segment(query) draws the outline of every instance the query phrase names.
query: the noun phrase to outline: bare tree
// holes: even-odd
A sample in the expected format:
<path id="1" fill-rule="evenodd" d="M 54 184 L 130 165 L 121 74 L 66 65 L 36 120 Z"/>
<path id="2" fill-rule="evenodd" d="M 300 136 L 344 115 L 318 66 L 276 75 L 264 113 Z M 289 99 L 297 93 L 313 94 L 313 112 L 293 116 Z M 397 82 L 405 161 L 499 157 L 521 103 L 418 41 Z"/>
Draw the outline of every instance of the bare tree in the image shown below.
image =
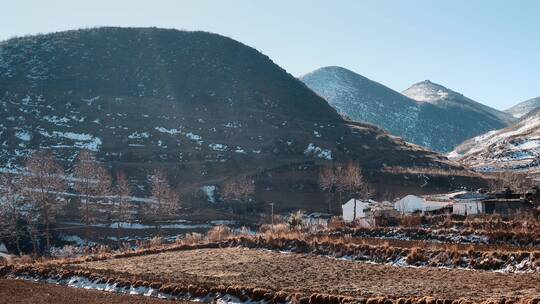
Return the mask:
<path id="1" fill-rule="evenodd" d="M 321 190 L 328 192 L 328 209 L 330 213 L 332 210 L 332 204 L 334 193 L 335 193 L 338 180 L 338 175 L 337 177 L 335 173 L 334 166 L 324 166 L 319 173 L 319 186 Z"/>
<path id="2" fill-rule="evenodd" d="M 156 170 L 150 178 L 151 187 L 151 191 L 154 202 L 148 205 L 145 211 L 146 215 L 153 220 L 159 233 L 161 233 L 161 225 L 160 221 L 167 218 L 170 218 L 178 213 L 179 205 L 179 194 L 171 188 L 168 178 L 164 172 L 160 170 Z"/>
<path id="3" fill-rule="evenodd" d="M 2 197 L 2 201 L 0 201 L 0 234 L 4 235 L 8 235 L 13 238 L 19 255 L 22 255 L 22 251 L 20 245 L 21 232 L 19 228 L 19 222 L 22 217 L 23 200 L 22 199 L 20 184 L 14 174 L 5 174 L 0 177 L 0 194 Z"/>
<path id="4" fill-rule="evenodd" d="M 131 209 L 131 200 L 132 190 L 126 175 L 122 172 L 119 172 L 117 175 L 115 188 L 114 189 L 116 199 L 113 212 L 113 218 L 117 223 L 117 236 L 118 246 L 120 247 L 121 243 L 120 238 L 120 228 L 121 222 L 130 222 L 132 218 Z"/>
<path id="5" fill-rule="evenodd" d="M 250 199 L 255 192 L 255 186 L 253 180 L 244 175 L 228 180 L 224 183 L 222 191 L 224 199 L 230 203 L 234 214 L 236 209 L 235 206 L 238 202 L 244 205 L 246 209 Z"/>
<path id="6" fill-rule="evenodd" d="M 337 194 L 338 196 L 337 203 L 338 207 L 342 202 L 342 195 L 345 190 L 343 181 L 344 173 L 344 167 L 340 164 L 334 164 L 334 165 L 323 168 L 319 174 L 319 187 L 324 191 L 328 191 L 328 193 Z M 330 202 L 329 200 L 329 211 L 331 211 Z"/>
<path id="7" fill-rule="evenodd" d="M 90 224 L 94 223 L 98 218 L 93 207 L 91 199 L 95 199 L 96 196 L 107 196 L 110 192 L 111 178 L 106 168 L 98 162 L 94 154 L 88 151 L 81 151 L 78 157 L 78 161 L 74 169 L 74 188 L 82 195 L 83 199 L 81 199 L 82 204 L 81 208 L 82 214 L 82 219 L 85 224 L 85 237 L 87 242 L 89 238 L 89 230 Z"/>
<path id="8" fill-rule="evenodd" d="M 33 250 L 33 257 L 37 257 L 38 253 L 39 241 L 39 234 L 37 217 L 36 210 L 30 209 L 25 215 L 26 228 L 28 232 L 28 234 L 30 238 Z"/>
<path id="9" fill-rule="evenodd" d="M 31 199 L 31 206 L 39 212 L 45 226 L 46 252 L 50 250 L 50 227 L 51 221 L 54 221 L 56 215 L 60 210 L 62 201 L 58 199 L 58 195 L 65 190 L 65 182 L 64 169 L 54 160 L 53 155 L 49 152 L 35 152 L 26 163 L 26 165 L 22 183 L 23 187 L 23 192 L 27 197 Z"/>
<path id="10" fill-rule="evenodd" d="M 343 168 L 341 176 L 339 182 L 344 192 L 350 195 L 353 195 L 365 200 L 370 198 L 373 191 L 370 185 L 365 178 L 362 173 L 361 169 L 357 163 L 350 162 Z"/>
<path id="11" fill-rule="evenodd" d="M 343 169 L 339 178 L 338 182 L 341 186 L 340 188 L 346 193 L 354 198 L 354 218 L 356 218 L 356 198 L 359 198 L 363 200 L 366 200 L 370 198 L 372 193 L 372 188 L 366 180 L 363 175 L 361 169 L 357 163 L 349 162 Z"/>

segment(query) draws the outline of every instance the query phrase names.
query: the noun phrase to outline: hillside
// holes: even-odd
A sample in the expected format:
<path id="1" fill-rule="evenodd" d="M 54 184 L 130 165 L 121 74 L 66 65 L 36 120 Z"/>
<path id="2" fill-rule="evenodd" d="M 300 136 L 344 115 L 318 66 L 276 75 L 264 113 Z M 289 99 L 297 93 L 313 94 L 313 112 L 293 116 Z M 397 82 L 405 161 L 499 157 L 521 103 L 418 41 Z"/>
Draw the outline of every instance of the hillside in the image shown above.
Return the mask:
<path id="1" fill-rule="evenodd" d="M 372 178 L 383 178 L 376 172 L 388 166 L 439 168 L 461 170 L 459 166 L 436 154 L 406 143 L 372 126 L 346 121 L 325 101 L 261 53 L 234 40 L 214 34 L 150 28 L 98 28 L 11 39 L 0 44 L 0 131 L 1 141 L 0 156 L 4 169 L 17 168 L 34 149 L 51 149 L 66 167 L 70 167 L 80 149 L 91 149 L 114 170 L 121 168 L 126 170 L 143 195 L 146 191 L 145 175 L 153 168 L 166 169 L 182 190 L 191 189 L 188 198 L 197 197 L 196 190 L 205 185 L 219 185 L 224 179 L 243 173 L 256 176 L 258 201 L 272 201 L 284 208 L 302 207 L 315 209 L 326 204 L 317 187 L 317 172 L 320 165 L 331 161 L 357 160 Z M 432 186 L 445 188 L 461 186 L 464 180 L 442 179 Z M 396 177 L 396 183 L 402 188 L 401 177 Z"/>
<path id="2" fill-rule="evenodd" d="M 417 140 L 415 125 L 418 118 L 419 108 L 416 102 L 381 84 L 341 67 L 324 67 L 300 77 L 305 84 L 326 100 L 339 112 L 357 121 L 367 122 L 378 126 L 395 135 L 400 136 L 409 141 L 421 144 Z"/>
<path id="3" fill-rule="evenodd" d="M 389 88 L 346 69 L 338 67 L 324 67 L 301 77 L 302 81 L 331 104 L 334 108 L 355 120 L 371 123 L 409 141 L 438 151 L 445 152 L 449 151 L 464 140 L 493 129 L 504 127 L 513 119 L 507 114 L 480 104 L 442 86 L 428 81 L 421 82 L 412 86 L 401 94 Z"/>
<path id="4" fill-rule="evenodd" d="M 540 108 L 540 97 L 536 97 L 522 102 L 504 111 L 507 113 L 512 115 L 517 118 L 520 118 L 526 115 L 530 112 L 538 108 Z"/>
<path id="5" fill-rule="evenodd" d="M 479 171 L 521 170 L 525 170 L 530 172 L 537 171 L 540 164 L 540 110 L 535 110 L 522 118 L 515 124 L 509 127 L 499 130 L 489 132 L 466 141 L 460 145 L 453 151 L 449 153 L 449 157 L 458 160 Z"/>

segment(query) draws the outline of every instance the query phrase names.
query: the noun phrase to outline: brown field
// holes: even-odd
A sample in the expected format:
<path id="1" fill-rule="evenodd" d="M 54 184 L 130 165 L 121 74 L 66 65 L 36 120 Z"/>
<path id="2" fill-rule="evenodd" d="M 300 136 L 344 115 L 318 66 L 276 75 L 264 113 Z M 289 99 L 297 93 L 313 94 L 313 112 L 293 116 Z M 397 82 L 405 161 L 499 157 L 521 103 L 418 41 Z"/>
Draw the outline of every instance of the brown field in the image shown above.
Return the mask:
<path id="1" fill-rule="evenodd" d="M 179 283 L 209 286 L 229 285 L 264 288 L 302 294 L 321 293 L 362 297 L 384 296 L 392 298 L 430 296 L 445 299 L 455 299 L 464 298 L 476 301 L 497 298 L 532 298 L 540 296 L 540 274 L 506 274 L 493 272 L 430 268 L 419 268 L 399 267 L 361 263 L 312 255 L 279 253 L 263 250 L 236 248 L 223 248 L 219 249 L 202 249 L 167 252 L 156 254 L 83 263 L 71 267 L 88 269 L 94 272 L 117 276 L 132 280 L 139 279 L 169 283 Z"/>
<path id="2" fill-rule="evenodd" d="M 171 303 L 170 301 L 140 296 L 115 294 L 115 293 L 72 288 L 26 281 L 12 280 L 4 280 L 0 279 L 0 304 L 70 304 L 74 303 L 85 304 L 118 304 L 122 303 L 143 304 L 152 304 Z M 183 302 L 185 304 L 190 302 Z"/>

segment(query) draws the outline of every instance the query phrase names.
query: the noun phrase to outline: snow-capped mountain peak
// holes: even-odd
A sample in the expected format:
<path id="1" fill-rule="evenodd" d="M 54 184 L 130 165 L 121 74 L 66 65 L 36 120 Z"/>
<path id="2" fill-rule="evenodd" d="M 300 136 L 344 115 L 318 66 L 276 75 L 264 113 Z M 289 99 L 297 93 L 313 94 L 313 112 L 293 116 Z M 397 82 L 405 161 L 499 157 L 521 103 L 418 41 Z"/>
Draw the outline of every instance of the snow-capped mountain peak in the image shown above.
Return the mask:
<path id="1" fill-rule="evenodd" d="M 441 85 L 434 83 L 429 80 L 426 80 L 415 84 L 403 92 L 404 95 L 419 102 L 424 102 L 436 104 L 440 101 L 449 99 L 450 95 L 461 95 L 452 91 Z"/>

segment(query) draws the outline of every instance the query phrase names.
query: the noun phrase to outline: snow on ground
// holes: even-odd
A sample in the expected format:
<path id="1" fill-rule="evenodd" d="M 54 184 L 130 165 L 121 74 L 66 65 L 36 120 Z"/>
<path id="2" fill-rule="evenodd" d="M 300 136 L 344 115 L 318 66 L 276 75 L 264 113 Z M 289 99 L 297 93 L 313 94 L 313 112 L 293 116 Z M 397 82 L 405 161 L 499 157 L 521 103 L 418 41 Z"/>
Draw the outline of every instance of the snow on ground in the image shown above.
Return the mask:
<path id="1" fill-rule="evenodd" d="M 189 132 L 185 134 L 186 137 L 191 140 L 195 142 L 199 145 L 202 145 L 203 141 L 202 142 L 202 137 L 198 135 L 191 132 Z"/>
<path id="2" fill-rule="evenodd" d="M 17 131 L 15 134 L 15 136 L 19 139 L 23 141 L 30 141 L 32 136 L 31 135 L 29 132 L 25 131 Z"/>
<path id="3" fill-rule="evenodd" d="M 221 144 L 212 143 L 208 145 L 210 148 L 216 151 L 223 152 L 228 150 L 228 146 L 227 145 Z"/>
<path id="4" fill-rule="evenodd" d="M 207 185 L 200 188 L 206 194 L 208 202 L 213 203 L 217 202 L 216 201 L 215 195 L 216 193 L 216 186 L 214 185 Z"/>
<path id="5" fill-rule="evenodd" d="M 74 141 L 74 147 L 83 149 L 87 149 L 95 152 L 99 151 L 100 147 L 101 147 L 102 143 L 101 139 L 90 134 L 83 133 L 67 132 L 54 131 L 50 133 L 46 131 L 41 131 L 39 132 L 43 137 L 56 138 L 63 138 L 68 139 Z M 63 146 L 66 147 L 71 147 L 69 146 Z M 56 147 L 61 147 L 61 145 Z"/>
<path id="6" fill-rule="evenodd" d="M 180 130 L 176 129 L 167 129 L 163 127 L 155 127 L 155 130 L 159 132 L 168 134 L 172 135 L 181 134 L 182 132 Z"/>
<path id="7" fill-rule="evenodd" d="M 140 139 L 149 138 L 150 136 L 148 132 L 142 132 L 140 133 L 136 131 L 134 132 L 127 137 L 130 139 Z"/>
<path id="8" fill-rule="evenodd" d="M 312 155 L 317 157 L 320 158 L 328 160 L 332 160 L 332 154 L 331 150 L 327 149 L 324 149 L 317 146 L 312 143 L 311 142 L 305 150 L 304 149 L 304 154 L 307 156 Z"/>

